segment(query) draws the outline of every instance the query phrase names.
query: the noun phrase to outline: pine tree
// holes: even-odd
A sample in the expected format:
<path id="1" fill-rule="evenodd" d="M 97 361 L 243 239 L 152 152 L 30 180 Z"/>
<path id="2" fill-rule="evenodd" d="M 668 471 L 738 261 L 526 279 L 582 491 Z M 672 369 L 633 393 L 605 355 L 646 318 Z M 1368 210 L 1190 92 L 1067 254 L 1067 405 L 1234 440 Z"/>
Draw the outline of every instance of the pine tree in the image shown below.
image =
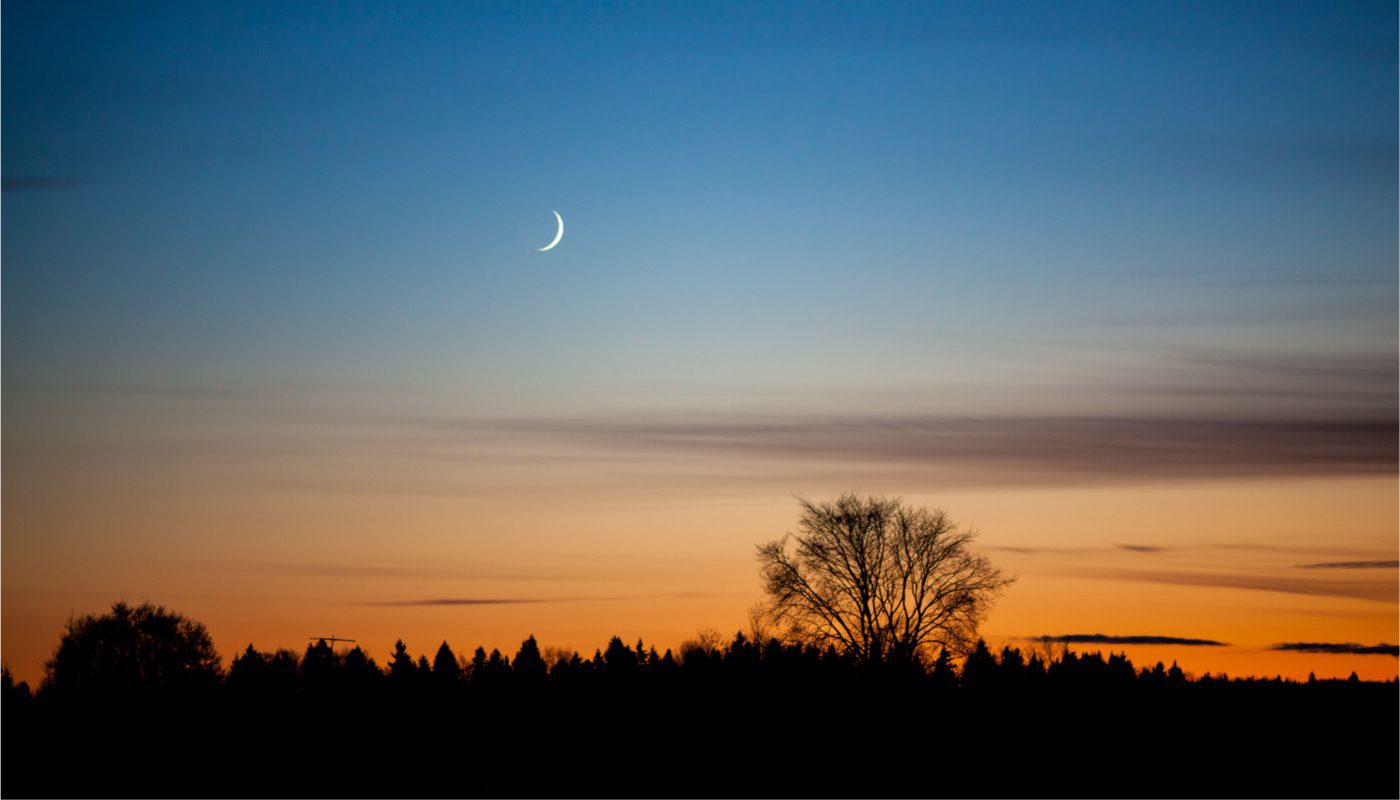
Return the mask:
<path id="1" fill-rule="evenodd" d="M 397 684 L 404 685 L 414 677 L 416 670 L 413 658 L 409 653 L 402 639 L 396 641 L 389 665 L 390 676 Z"/>
<path id="2" fill-rule="evenodd" d="M 444 685 L 455 684 L 460 677 L 460 668 L 455 655 L 446 641 L 442 642 L 435 656 L 432 667 L 432 673 L 435 681 Z"/>
<path id="3" fill-rule="evenodd" d="M 961 678 L 963 686 L 969 688 L 985 688 L 990 686 L 994 683 L 998 666 L 995 658 L 987 646 L 985 640 L 979 638 L 973 651 L 964 662 Z"/>
<path id="4" fill-rule="evenodd" d="M 1184 685 L 1186 682 L 1184 673 L 1174 659 L 1173 663 L 1167 673 L 1167 682 L 1173 686 Z"/>
<path id="5" fill-rule="evenodd" d="M 636 657 L 632 650 L 623 643 L 620 637 L 614 636 L 610 641 L 606 651 L 602 656 L 607 670 L 610 674 L 626 674 L 636 671 L 637 666 Z"/>
<path id="6" fill-rule="evenodd" d="M 514 670 L 516 674 L 533 678 L 543 677 L 547 671 L 547 666 L 541 654 L 536 638 L 531 634 L 521 645 L 514 659 Z"/>
<path id="7" fill-rule="evenodd" d="M 958 678 L 947 648 L 941 648 L 932 668 L 930 678 L 934 687 L 940 689 L 949 689 L 958 686 Z"/>
<path id="8" fill-rule="evenodd" d="M 486 668 L 488 672 L 496 675 L 507 674 L 510 670 L 510 661 L 497 649 L 493 648 L 487 660 Z"/>
<path id="9" fill-rule="evenodd" d="M 301 660 L 300 668 L 303 685 L 313 690 L 328 688 L 334 681 L 339 669 L 339 657 L 323 638 L 309 646 Z"/>

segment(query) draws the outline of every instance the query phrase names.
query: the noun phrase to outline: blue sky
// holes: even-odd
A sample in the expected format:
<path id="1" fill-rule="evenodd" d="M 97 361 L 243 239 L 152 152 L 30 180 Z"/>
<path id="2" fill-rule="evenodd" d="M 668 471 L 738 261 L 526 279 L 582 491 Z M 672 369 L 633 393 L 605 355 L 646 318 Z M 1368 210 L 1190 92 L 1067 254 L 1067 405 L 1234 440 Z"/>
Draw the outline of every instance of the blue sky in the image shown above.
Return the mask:
<path id="1" fill-rule="evenodd" d="M 34 680 L 64 620 L 122 597 L 166 603 L 211 625 L 222 651 L 304 645 L 307 634 L 341 630 L 382 655 L 396 638 L 513 647 L 527 634 L 586 648 L 618 632 L 675 645 L 701 625 L 740 626 L 760 593 L 751 553 L 794 522 L 793 496 L 872 490 L 944 507 L 1022 580 L 986 625 L 992 638 L 1088 631 L 1233 641 L 1233 652 L 1142 654 L 1233 674 L 1394 676 L 1389 657 L 1278 654 L 1274 642 L 1392 642 L 1396 569 L 1312 570 L 1299 564 L 1394 563 L 1396 535 L 1397 289 L 1397 14 L 1394 2 L 920 3 L 3 3 L 4 642 L 7 664 Z M 598 598 L 594 605 L 421 606 L 429 598 Z M 567 221 L 559 247 L 539 254 L 554 232 L 553 208 Z"/>
<path id="2" fill-rule="evenodd" d="M 1326 358 L 1395 350 L 1396 13 L 1392 4 L 1177 3 L 915 4 L 414 4 L 10 4 L 4 34 L 4 334 L 9 387 L 119 382 L 173 386 L 366 387 L 475 397 L 484 409 L 594 410 L 611 406 L 933 404 L 966 383 L 1100 385 L 1119 366 L 1210 349 Z M 569 232 L 556 252 L 536 253 L 552 234 L 551 207 L 563 212 Z"/>

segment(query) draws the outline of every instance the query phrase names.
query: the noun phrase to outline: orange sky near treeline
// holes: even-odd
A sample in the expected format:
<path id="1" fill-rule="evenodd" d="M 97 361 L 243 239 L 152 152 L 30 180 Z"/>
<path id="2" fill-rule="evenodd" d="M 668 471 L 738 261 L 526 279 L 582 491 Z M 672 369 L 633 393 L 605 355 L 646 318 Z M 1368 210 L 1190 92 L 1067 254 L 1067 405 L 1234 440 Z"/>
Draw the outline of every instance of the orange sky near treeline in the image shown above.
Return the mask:
<path id="1" fill-rule="evenodd" d="M 481 645 L 511 654 L 526 635 L 589 655 L 615 634 L 666 649 L 710 627 L 727 637 L 748 625 L 748 611 L 761 597 L 753 545 L 795 528 L 798 491 L 818 500 L 846 489 L 881 489 L 913 503 L 942 506 L 955 520 L 979 529 L 978 547 L 1017 579 L 987 619 L 982 631 L 994 645 L 1025 644 L 1024 637 L 1073 634 L 1146 635 L 1216 640 L 1225 646 L 1074 646 L 1078 650 L 1125 650 L 1138 665 L 1176 661 L 1189 672 L 1242 675 L 1392 678 L 1398 674 L 1395 657 L 1282 652 L 1269 649 L 1285 642 L 1396 642 L 1397 569 L 1305 568 L 1301 565 L 1396 558 L 1397 492 L 1393 477 L 1181 481 L 1121 486 L 959 486 L 935 492 L 906 478 L 865 475 L 851 484 L 834 475 L 807 475 L 800 483 L 729 472 L 702 483 L 670 479 L 659 469 L 634 488 L 621 473 L 570 471 L 576 482 L 550 480 L 548 490 L 518 479 L 468 491 L 348 491 L 224 480 L 230 475 L 197 470 L 94 471 L 73 503 L 62 481 L 32 458 L 33 471 L 10 471 L 5 487 L 3 658 L 19 679 L 37 681 L 70 613 L 100 612 L 118 599 L 161 603 L 207 624 L 226 663 L 243 647 L 303 649 L 310 635 L 354 637 L 382 664 L 397 637 L 428 656 L 445 639 L 461 654 Z M 439 600 L 517 602 L 436 605 Z"/>
<path id="2" fill-rule="evenodd" d="M 167 4 L 154 26 L 139 4 L 11 3 L 5 10 L 3 496 L 0 500 L 0 655 L 21 679 L 36 680 L 70 616 L 149 599 L 206 623 L 226 661 L 246 646 L 304 648 L 312 635 L 354 637 L 382 664 L 399 636 L 417 653 L 482 645 L 514 652 L 525 635 L 591 653 L 615 634 L 671 647 L 709 627 L 731 637 L 762 598 L 754 547 L 796 526 L 799 493 L 819 502 L 849 490 L 903 497 L 982 531 L 978 546 L 1018 580 L 984 621 L 996 644 L 1047 635 L 1170 636 L 1225 644 L 1126 648 L 1139 662 L 1176 660 L 1191 673 L 1395 677 L 1397 657 L 1280 652 L 1283 643 L 1376 644 L 1400 641 L 1396 243 L 1396 7 L 1352 2 L 1239 8 L 1052 3 L 1016 16 L 984 3 L 872 4 L 665 4 L 653 12 L 586 2 L 546 14 L 509 2 L 407 15 L 381 2 L 319 12 L 296 3 L 212 13 L 201 4 Z"/>

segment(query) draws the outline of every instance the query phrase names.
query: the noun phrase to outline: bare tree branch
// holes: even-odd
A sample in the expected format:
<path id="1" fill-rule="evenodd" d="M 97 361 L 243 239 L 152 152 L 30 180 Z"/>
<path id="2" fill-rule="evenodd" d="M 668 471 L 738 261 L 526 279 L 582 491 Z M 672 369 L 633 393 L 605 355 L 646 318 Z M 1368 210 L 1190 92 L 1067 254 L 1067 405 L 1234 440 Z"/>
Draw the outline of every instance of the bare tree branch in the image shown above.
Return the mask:
<path id="1" fill-rule="evenodd" d="M 863 662 L 913 661 L 924 664 L 938 646 L 961 654 L 969 651 L 976 639 L 977 629 L 997 596 L 1014 582 L 983 556 L 970 552 L 976 532 L 958 529 L 941 510 L 905 507 L 902 500 L 848 493 L 822 504 L 800 497 L 799 533 L 757 546 L 767 600 L 763 613 L 787 638 L 811 644 L 830 645 Z"/>

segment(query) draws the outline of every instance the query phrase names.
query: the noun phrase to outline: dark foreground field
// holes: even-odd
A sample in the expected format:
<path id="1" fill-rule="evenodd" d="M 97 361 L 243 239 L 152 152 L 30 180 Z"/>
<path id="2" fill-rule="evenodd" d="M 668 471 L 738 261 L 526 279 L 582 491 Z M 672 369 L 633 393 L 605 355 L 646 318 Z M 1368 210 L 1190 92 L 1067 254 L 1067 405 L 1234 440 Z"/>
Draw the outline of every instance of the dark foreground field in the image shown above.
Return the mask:
<path id="1" fill-rule="evenodd" d="M 7 704 L 3 734 L 3 792 L 6 797 L 49 796 L 894 796 L 1396 797 L 1400 790 L 1396 683 L 1234 684 L 1091 689 L 978 689 L 853 680 L 838 683 L 756 681 L 742 683 L 507 687 L 492 693 L 378 693 L 372 696 L 239 697 L 228 691 L 180 701 Z"/>

